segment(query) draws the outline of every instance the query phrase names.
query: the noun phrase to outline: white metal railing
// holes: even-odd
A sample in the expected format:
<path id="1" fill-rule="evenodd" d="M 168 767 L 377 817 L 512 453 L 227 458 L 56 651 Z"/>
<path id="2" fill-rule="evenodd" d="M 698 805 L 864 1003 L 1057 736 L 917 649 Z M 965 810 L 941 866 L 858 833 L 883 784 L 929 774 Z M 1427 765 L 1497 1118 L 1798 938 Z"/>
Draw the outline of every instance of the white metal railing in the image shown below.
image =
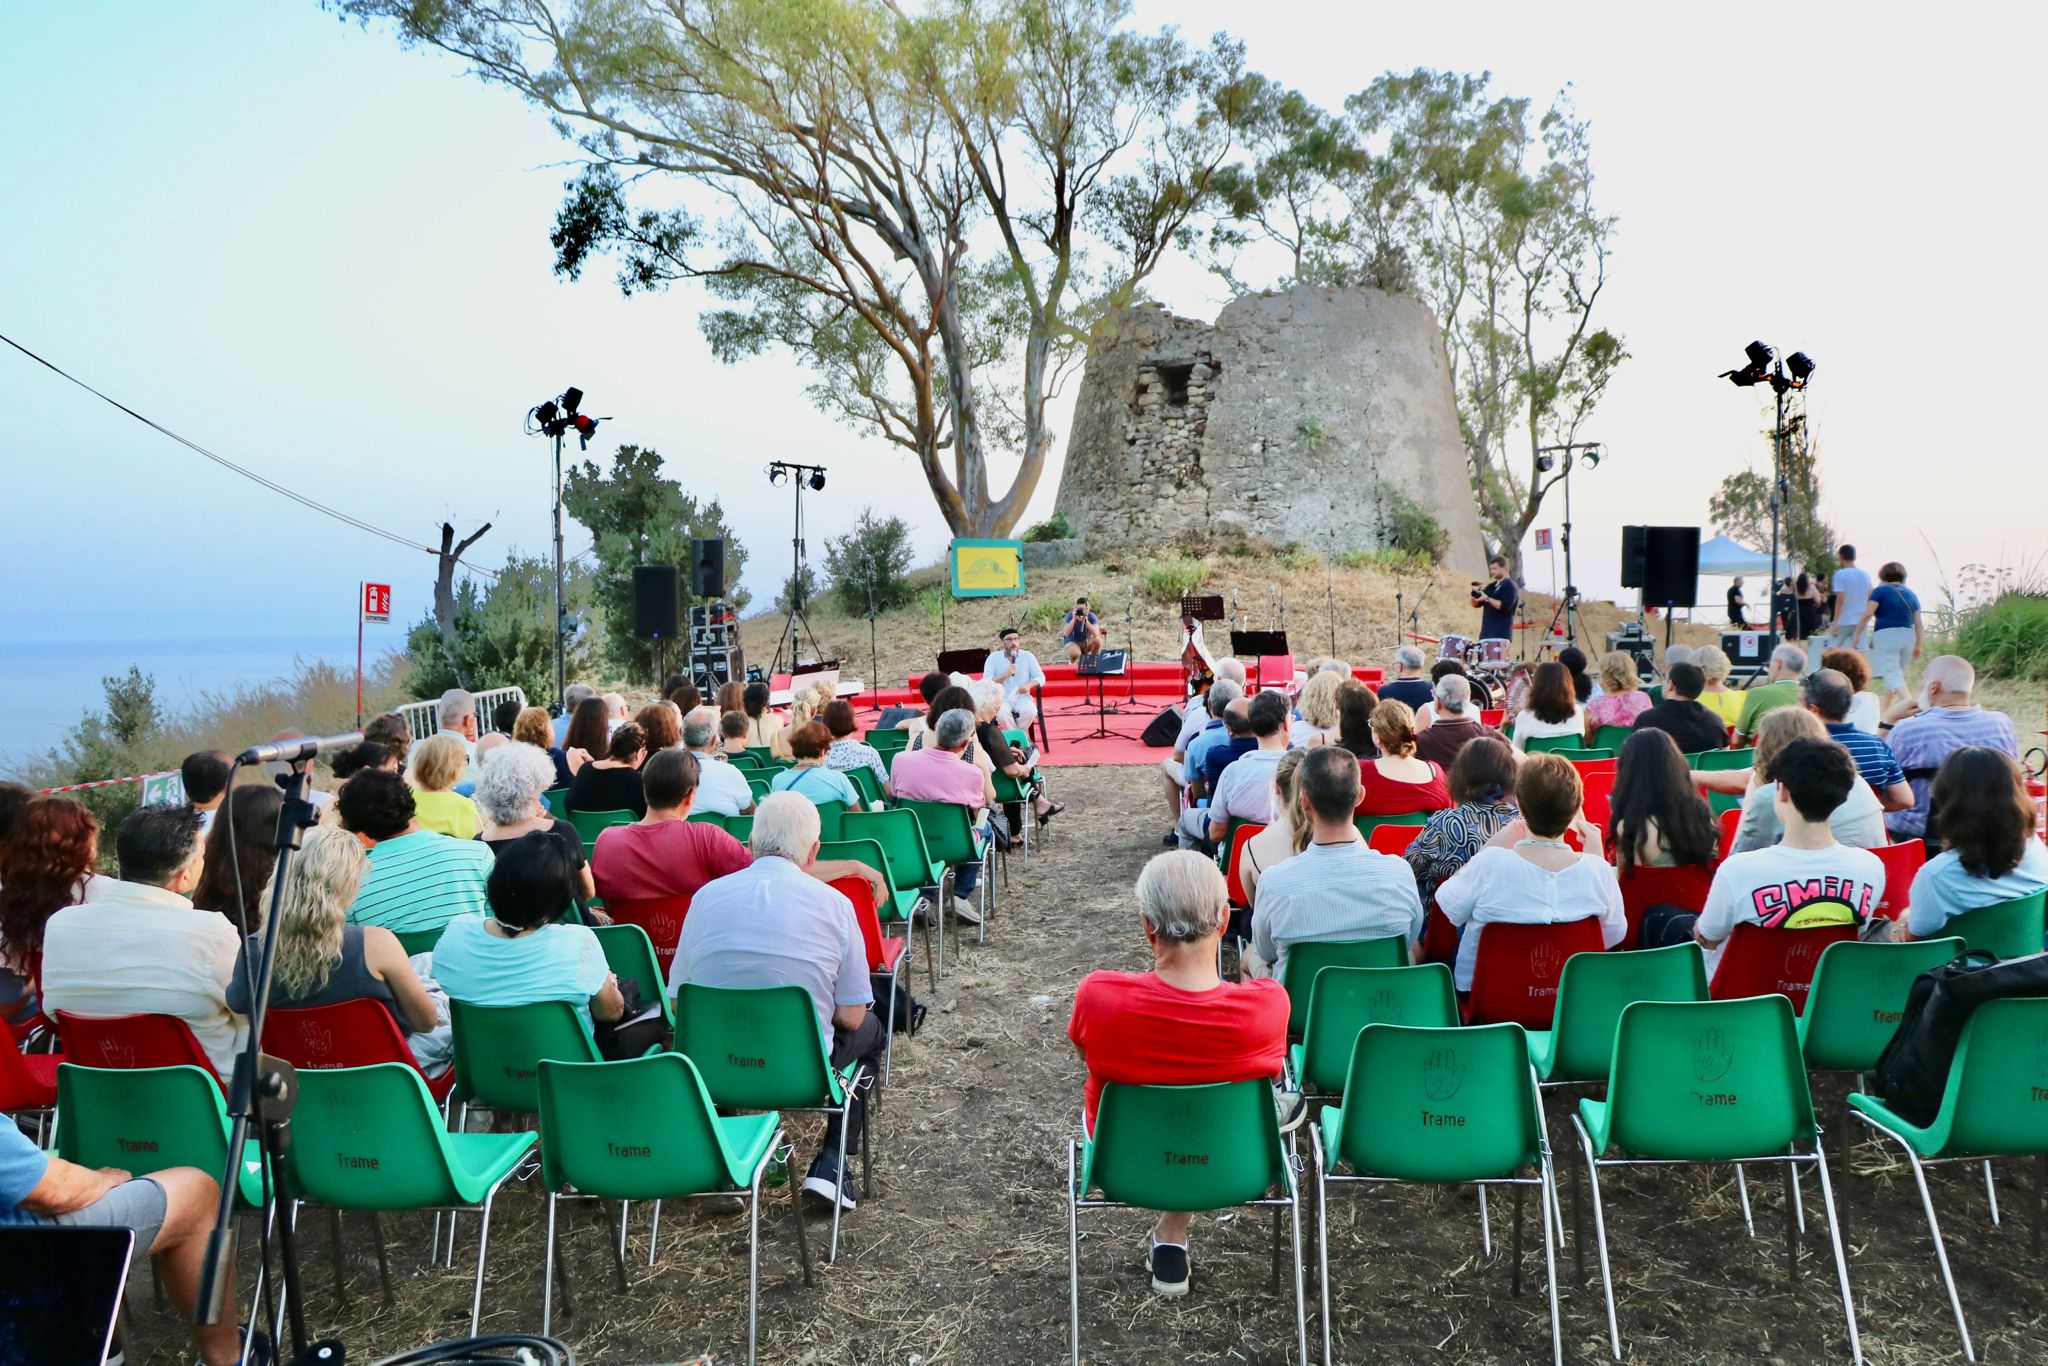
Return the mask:
<path id="1" fill-rule="evenodd" d="M 438 698 L 400 705 L 395 710 L 405 721 L 413 740 L 421 740 L 435 733 L 439 728 L 437 713 Z M 488 726 L 490 717 L 495 708 L 506 699 L 516 699 L 522 708 L 528 704 L 523 689 L 517 686 L 474 692 L 480 734 Z"/>

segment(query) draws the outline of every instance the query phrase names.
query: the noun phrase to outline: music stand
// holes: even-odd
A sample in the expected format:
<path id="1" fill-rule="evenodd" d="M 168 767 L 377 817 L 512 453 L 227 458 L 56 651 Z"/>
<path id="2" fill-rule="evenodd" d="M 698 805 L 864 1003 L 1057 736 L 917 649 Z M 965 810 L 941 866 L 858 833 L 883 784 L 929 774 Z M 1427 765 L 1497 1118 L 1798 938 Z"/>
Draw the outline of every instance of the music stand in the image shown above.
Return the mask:
<path id="1" fill-rule="evenodd" d="M 1106 702 L 1106 679 L 1124 676 L 1129 668 L 1127 651 L 1105 651 L 1092 655 L 1082 655 L 1076 665 L 1077 678 L 1095 678 L 1097 689 L 1096 708 L 1098 715 L 1098 724 L 1095 730 L 1081 737 L 1083 739 L 1106 738 L 1139 738 L 1111 730 L 1107 725 L 1107 715 L 1121 714 L 1120 707 Z"/>
<path id="2" fill-rule="evenodd" d="M 1254 691 L 1263 687 L 1262 668 L 1263 660 L 1268 657 L 1288 655 L 1290 649 L 1286 631 L 1234 631 L 1230 633 L 1232 655 L 1240 657 L 1250 656 L 1254 661 L 1253 674 Z"/>
<path id="3" fill-rule="evenodd" d="M 1187 594 L 1182 597 L 1180 607 L 1181 615 L 1200 621 L 1219 621 L 1226 618 L 1225 601 L 1223 595 L 1205 595 Z"/>
<path id="4" fill-rule="evenodd" d="M 7 1360 L 57 1366 L 98 1366 L 110 1355 L 135 1240 L 134 1232 L 124 1227 L 68 1226 L 23 1224 L 0 1226 L 0 1262 L 8 1271 L 0 1281 L 0 1344 Z"/>
<path id="5" fill-rule="evenodd" d="M 981 649 L 970 648 L 966 649 L 942 650 L 936 656 L 937 671 L 950 675 L 957 673 L 972 676 L 980 675 L 990 652 Z"/>

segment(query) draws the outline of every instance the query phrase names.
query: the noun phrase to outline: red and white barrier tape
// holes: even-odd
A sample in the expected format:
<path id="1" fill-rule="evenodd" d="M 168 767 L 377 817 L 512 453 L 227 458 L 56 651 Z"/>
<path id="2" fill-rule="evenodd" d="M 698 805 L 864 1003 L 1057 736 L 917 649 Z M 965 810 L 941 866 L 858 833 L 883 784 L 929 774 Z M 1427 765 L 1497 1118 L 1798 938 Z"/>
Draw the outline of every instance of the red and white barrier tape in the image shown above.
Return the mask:
<path id="1" fill-rule="evenodd" d="M 100 788 L 122 784 L 142 782 L 159 774 L 144 774 L 56 787 L 39 790 L 38 795 L 54 795 Z"/>

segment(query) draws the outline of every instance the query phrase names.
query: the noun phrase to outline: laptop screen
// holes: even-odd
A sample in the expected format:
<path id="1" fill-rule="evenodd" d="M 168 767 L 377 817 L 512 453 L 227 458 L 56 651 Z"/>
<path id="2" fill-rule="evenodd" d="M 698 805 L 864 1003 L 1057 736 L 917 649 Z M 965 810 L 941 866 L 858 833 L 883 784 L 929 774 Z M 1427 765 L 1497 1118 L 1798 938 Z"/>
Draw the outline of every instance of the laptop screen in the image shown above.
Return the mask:
<path id="1" fill-rule="evenodd" d="M 120 1296 L 125 1283 L 134 1234 L 126 1228 L 0 1225 L 0 1362 L 56 1366 L 100 1366 L 110 1350 Z"/>

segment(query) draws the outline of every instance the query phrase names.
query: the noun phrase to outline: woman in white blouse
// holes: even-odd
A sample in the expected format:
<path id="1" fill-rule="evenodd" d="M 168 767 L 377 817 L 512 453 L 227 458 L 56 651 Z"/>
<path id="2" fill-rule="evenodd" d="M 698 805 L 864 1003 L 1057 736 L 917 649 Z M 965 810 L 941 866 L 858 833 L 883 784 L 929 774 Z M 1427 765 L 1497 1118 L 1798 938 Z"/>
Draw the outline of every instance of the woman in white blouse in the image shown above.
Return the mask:
<path id="1" fill-rule="evenodd" d="M 1516 750 L 1526 751 L 1530 739 L 1564 736 L 1574 737 L 1582 746 L 1587 736 L 1587 717 L 1584 707 L 1578 702 L 1571 676 L 1561 663 L 1549 661 L 1538 666 L 1532 676 L 1528 705 L 1515 716 L 1513 739 Z"/>

